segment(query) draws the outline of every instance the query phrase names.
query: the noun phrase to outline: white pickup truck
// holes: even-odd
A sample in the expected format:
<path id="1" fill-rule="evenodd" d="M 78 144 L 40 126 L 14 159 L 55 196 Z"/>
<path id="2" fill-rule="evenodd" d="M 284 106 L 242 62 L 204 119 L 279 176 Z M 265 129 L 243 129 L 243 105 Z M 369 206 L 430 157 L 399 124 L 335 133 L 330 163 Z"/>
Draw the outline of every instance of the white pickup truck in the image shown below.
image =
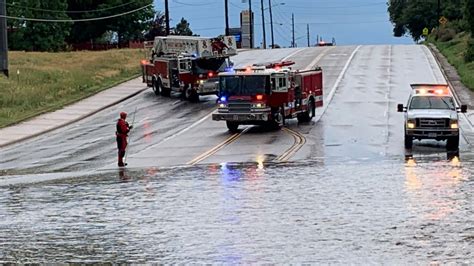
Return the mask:
<path id="1" fill-rule="evenodd" d="M 405 112 L 405 139 L 404 141 L 406 149 L 411 149 L 413 144 L 413 140 L 432 139 L 440 141 L 447 140 L 446 148 L 449 150 L 458 150 L 459 146 L 459 112 L 465 113 L 468 110 L 466 104 L 459 107 L 449 89 L 448 85 L 444 84 L 411 84 L 412 92 L 405 108 L 402 103 L 397 106 L 398 112 Z"/>

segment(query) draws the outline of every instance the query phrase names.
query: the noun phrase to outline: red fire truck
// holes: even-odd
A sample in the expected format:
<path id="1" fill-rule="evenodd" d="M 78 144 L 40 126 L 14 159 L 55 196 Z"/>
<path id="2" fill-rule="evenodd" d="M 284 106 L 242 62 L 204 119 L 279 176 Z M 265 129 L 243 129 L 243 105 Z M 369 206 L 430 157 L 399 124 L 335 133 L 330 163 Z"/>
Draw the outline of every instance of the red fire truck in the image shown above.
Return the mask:
<path id="1" fill-rule="evenodd" d="M 297 118 L 299 122 L 310 122 L 314 116 L 316 108 L 323 106 L 322 70 L 318 67 L 311 70 L 293 70 L 289 67 L 295 62 L 287 61 L 261 66 L 256 65 L 232 72 L 220 73 L 218 108 L 212 115 L 212 119 L 218 121 L 225 121 L 230 132 L 236 132 L 241 124 L 266 125 L 280 127 L 285 124 L 285 119 Z"/>
<path id="2" fill-rule="evenodd" d="M 170 96 L 172 91 L 180 93 L 182 97 L 191 101 L 199 101 L 199 95 L 204 95 L 217 94 L 218 73 L 223 71 L 232 65 L 228 57 L 237 54 L 235 37 L 231 36 L 225 36 L 221 38 L 208 38 L 188 36 L 168 36 L 164 37 L 160 36 L 155 38 L 152 49 L 149 52 L 148 60 L 142 60 L 143 80 L 150 87 L 152 87 L 156 95 Z"/>

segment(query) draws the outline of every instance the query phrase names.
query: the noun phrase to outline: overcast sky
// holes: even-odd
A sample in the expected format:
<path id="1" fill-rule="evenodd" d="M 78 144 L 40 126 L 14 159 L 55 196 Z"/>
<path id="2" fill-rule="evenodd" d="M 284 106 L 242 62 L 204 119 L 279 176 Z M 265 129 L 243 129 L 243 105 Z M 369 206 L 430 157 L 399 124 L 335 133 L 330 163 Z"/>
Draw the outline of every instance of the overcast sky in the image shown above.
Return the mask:
<path id="1" fill-rule="evenodd" d="M 289 46 L 291 42 L 291 13 L 295 14 L 295 37 L 298 47 L 307 46 L 306 28 L 309 23 L 311 43 L 315 44 L 317 35 L 322 36 L 324 40 L 329 41 L 334 37 L 338 45 L 365 44 L 401 44 L 414 43 L 409 37 L 398 38 L 392 37 L 392 27 L 388 16 L 386 0 L 272 0 L 275 43 L 285 46 Z M 214 37 L 225 32 L 224 6 L 224 0 L 169 0 L 169 7 L 172 27 L 183 17 L 187 19 L 193 32 L 202 36 Z M 230 27 L 239 27 L 240 21 L 239 15 L 241 11 L 248 8 L 248 0 L 229 0 Z M 255 14 L 255 43 L 258 47 L 262 41 L 262 31 L 261 0 L 252 0 L 252 8 Z M 270 0 L 263 0 L 265 11 L 267 44 L 270 44 L 270 31 L 268 5 Z M 155 0 L 155 9 L 164 11 L 164 0 Z"/>

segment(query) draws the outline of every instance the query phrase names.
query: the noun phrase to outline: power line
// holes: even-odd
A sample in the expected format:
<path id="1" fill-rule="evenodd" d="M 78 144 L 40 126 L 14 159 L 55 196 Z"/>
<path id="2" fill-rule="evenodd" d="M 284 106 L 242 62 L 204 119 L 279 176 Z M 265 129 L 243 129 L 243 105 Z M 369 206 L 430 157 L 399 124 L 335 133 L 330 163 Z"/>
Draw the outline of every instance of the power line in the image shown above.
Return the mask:
<path id="1" fill-rule="evenodd" d="M 1 15 L 0 17 L 11 19 L 27 21 L 47 22 L 62 23 L 83 22 L 91 21 L 95 21 L 108 19 L 122 16 L 137 12 L 138 11 L 142 10 L 151 6 L 153 6 L 153 4 L 149 4 L 147 5 L 137 9 L 122 13 L 119 14 L 102 17 L 91 18 L 83 19 L 51 19 L 33 18 L 19 17 L 9 16 L 5 16 Z"/>
<path id="2" fill-rule="evenodd" d="M 194 4 L 184 3 L 177 0 L 173 0 L 174 3 L 180 4 L 186 6 L 203 6 L 212 5 L 215 3 L 200 3 Z"/>
<path id="3" fill-rule="evenodd" d="M 59 13 L 85 13 L 98 12 L 110 10 L 129 5 L 133 3 L 136 3 L 136 1 L 132 1 L 130 2 L 115 6 L 106 8 L 91 10 L 70 11 L 67 10 L 63 11 L 59 10 L 55 10 L 39 8 L 24 6 L 20 6 L 15 4 L 11 4 L 7 3 L 7 5 L 13 7 L 21 9 L 33 10 L 40 11 L 50 12 Z"/>
<path id="4" fill-rule="evenodd" d="M 336 6 L 319 6 L 316 8 L 321 9 L 330 9 L 347 8 L 352 8 L 365 7 L 381 5 L 381 4 L 385 5 L 388 3 L 386 2 L 378 2 L 376 3 L 371 3 L 358 5 L 354 5 Z M 287 7 L 298 8 L 307 9 L 312 7 L 305 6 L 301 6 L 287 5 Z"/>

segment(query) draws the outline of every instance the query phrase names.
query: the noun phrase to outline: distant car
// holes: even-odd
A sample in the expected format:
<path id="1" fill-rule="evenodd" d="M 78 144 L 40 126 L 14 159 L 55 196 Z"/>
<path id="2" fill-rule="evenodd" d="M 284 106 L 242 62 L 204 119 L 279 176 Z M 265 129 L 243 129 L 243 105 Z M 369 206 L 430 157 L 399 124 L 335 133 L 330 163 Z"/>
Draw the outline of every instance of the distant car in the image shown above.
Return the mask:
<path id="1" fill-rule="evenodd" d="M 332 43 L 321 41 L 319 42 L 318 42 L 317 46 L 334 46 L 334 44 Z"/>
<path id="2" fill-rule="evenodd" d="M 448 85 L 444 84 L 411 84 L 412 90 L 406 107 L 399 103 L 397 107 L 398 112 L 405 112 L 405 133 L 404 144 L 406 149 L 411 149 L 413 144 L 413 140 L 433 139 L 439 141 L 447 140 L 446 148 L 449 150 L 458 150 L 459 146 L 459 112 L 465 113 L 467 110 L 467 105 L 461 105 L 461 108 L 457 107 L 456 102 L 449 89 Z"/>

